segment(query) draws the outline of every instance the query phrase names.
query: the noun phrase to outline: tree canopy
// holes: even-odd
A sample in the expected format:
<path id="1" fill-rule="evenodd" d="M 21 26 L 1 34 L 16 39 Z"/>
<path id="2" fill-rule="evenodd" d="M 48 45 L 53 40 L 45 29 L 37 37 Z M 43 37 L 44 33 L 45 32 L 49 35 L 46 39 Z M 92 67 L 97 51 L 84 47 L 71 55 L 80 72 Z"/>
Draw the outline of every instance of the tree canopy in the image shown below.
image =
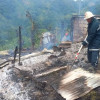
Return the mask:
<path id="1" fill-rule="evenodd" d="M 99 5 L 100 5 L 99 0 L 75 0 L 77 1 L 73 0 L 0 0 L 0 50 L 6 49 L 10 49 L 14 48 L 17 44 L 18 40 L 17 35 L 18 26 L 22 26 L 22 31 L 24 47 L 27 47 L 31 45 L 30 40 L 31 31 L 31 27 L 32 23 L 30 21 L 26 16 L 26 11 L 29 11 L 35 24 L 36 28 L 36 33 L 35 38 L 36 38 L 35 42 L 37 47 L 39 44 L 39 35 L 46 31 L 50 31 L 54 32 L 55 29 L 58 29 L 60 33 L 64 31 L 68 30 L 68 29 L 70 25 L 70 19 L 72 15 L 76 15 L 79 14 L 79 9 L 81 15 L 84 15 L 84 12 L 88 10 L 92 11 L 93 13 L 98 15 L 100 14 L 100 10 Z"/>

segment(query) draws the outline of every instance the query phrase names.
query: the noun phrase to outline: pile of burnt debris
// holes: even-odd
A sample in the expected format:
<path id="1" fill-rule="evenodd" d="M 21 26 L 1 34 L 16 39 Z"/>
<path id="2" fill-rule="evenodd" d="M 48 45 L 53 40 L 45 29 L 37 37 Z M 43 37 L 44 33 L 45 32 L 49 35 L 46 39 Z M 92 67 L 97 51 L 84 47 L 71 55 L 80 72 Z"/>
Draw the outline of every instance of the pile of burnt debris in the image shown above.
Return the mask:
<path id="1" fill-rule="evenodd" d="M 82 50 L 79 55 L 77 61 L 75 59 L 75 55 L 80 47 L 81 44 L 79 43 L 75 43 L 77 44 L 72 44 L 70 48 L 65 49 L 60 47 L 53 47 L 53 50 L 46 50 L 46 52 L 41 52 L 43 53 L 38 52 L 38 53 L 39 54 L 35 53 L 35 56 L 31 55 L 27 57 L 23 57 L 22 64 L 20 67 L 17 62 L 14 64 L 10 63 L 7 66 L 0 69 L 0 76 L 1 74 L 0 81 L 0 100 L 65 100 L 58 92 L 60 84 L 61 81 L 63 76 L 67 73 L 76 69 L 80 67 L 88 71 L 90 71 L 89 67 L 92 67 L 87 62 L 86 52 L 87 50 L 86 48 L 82 49 Z M 95 97 L 99 92 L 100 94 L 100 88 L 96 88 L 98 89 L 93 90 L 93 93 L 91 90 L 91 93 L 87 95 L 87 99 L 86 96 L 78 99 L 79 100 L 93 100 L 90 98 Z M 93 99 L 96 100 L 100 100 L 100 95 L 96 97 L 99 98 L 99 99 Z"/>

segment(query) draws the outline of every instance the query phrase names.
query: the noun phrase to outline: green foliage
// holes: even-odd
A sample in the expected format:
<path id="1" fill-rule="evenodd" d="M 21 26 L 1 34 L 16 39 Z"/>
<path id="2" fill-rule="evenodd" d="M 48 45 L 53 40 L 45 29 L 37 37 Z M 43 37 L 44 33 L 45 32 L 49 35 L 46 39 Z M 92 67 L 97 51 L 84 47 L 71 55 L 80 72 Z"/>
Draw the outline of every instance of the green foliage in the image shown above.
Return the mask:
<path id="1" fill-rule="evenodd" d="M 6 40 L 2 42 L 4 43 L 0 44 L 0 51 L 4 50 L 13 49 L 14 49 L 17 43 L 17 39 L 15 38 L 10 41 Z"/>
<path id="2" fill-rule="evenodd" d="M 18 39 L 16 35 L 16 30 L 18 30 L 18 26 L 22 26 L 22 31 L 23 43 L 23 47 L 27 47 L 31 46 L 31 39 L 30 41 L 31 34 L 31 30 L 32 24 L 28 18 L 26 16 L 26 11 L 29 11 L 32 17 L 33 22 L 34 22 L 36 27 L 35 40 L 35 47 L 39 47 L 40 37 L 42 33 L 43 32 L 50 31 L 55 34 L 57 35 L 59 41 L 62 35 L 60 35 L 64 33 L 67 32 L 65 31 L 70 29 L 70 20 L 72 16 L 73 15 L 78 14 L 79 10 L 79 0 L 76 1 L 76 2 L 73 0 L 0 0 L 0 50 L 7 49 L 13 49 L 14 47 L 14 46 L 18 45 L 15 41 L 19 40 Z M 85 11 L 89 10 L 98 15 L 100 14 L 100 5 L 99 0 L 82 0 L 80 6 L 81 4 L 81 12 L 79 12 L 83 15 Z M 60 29 L 55 32 L 56 26 L 58 29 Z M 57 33 L 59 34 L 56 34 Z"/>
<path id="3" fill-rule="evenodd" d="M 31 47 L 31 39 L 29 37 L 23 36 L 22 40 L 23 38 L 22 44 L 22 48 L 26 48 Z"/>

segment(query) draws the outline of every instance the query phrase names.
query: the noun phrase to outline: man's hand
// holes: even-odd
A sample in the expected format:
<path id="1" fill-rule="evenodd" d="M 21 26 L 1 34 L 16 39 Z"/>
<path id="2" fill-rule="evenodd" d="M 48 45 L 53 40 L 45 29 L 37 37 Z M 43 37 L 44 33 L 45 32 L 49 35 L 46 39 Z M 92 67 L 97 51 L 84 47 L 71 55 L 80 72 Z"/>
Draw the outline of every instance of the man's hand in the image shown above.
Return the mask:
<path id="1" fill-rule="evenodd" d="M 88 45 L 84 40 L 82 43 L 83 46 L 87 46 Z"/>

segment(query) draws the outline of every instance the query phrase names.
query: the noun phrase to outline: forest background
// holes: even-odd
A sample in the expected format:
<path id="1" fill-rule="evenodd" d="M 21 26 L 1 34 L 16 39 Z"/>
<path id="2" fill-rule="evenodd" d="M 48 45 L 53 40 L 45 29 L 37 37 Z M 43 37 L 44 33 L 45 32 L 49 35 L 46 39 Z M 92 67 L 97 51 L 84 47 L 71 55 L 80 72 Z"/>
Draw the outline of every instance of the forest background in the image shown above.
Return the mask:
<path id="1" fill-rule="evenodd" d="M 30 40 L 31 34 L 32 24 L 31 20 L 27 17 L 27 12 L 30 13 L 32 20 L 34 24 L 34 29 L 35 29 L 34 33 L 35 41 L 35 48 L 38 48 L 40 45 L 40 38 L 43 32 L 48 32 L 48 31 L 54 34 L 55 34 L 56 31 L 58 34 L 58 35 L 68 31 L 70 31 L 70 27 L 71 23 L 70 20 L 73 14 L 74 15 L 84 15 L 85 11 L 91 11 L 96 15 L 100 15 L 100 4 L 99 0 L 0 0 L 0 50 L 3 50 L 14 49 L 18 43 L 18 27 L 21 26 L 22 32 L 22 38 L 23 48 L 27 48 L 31 47 L 31 38 Z"/>

